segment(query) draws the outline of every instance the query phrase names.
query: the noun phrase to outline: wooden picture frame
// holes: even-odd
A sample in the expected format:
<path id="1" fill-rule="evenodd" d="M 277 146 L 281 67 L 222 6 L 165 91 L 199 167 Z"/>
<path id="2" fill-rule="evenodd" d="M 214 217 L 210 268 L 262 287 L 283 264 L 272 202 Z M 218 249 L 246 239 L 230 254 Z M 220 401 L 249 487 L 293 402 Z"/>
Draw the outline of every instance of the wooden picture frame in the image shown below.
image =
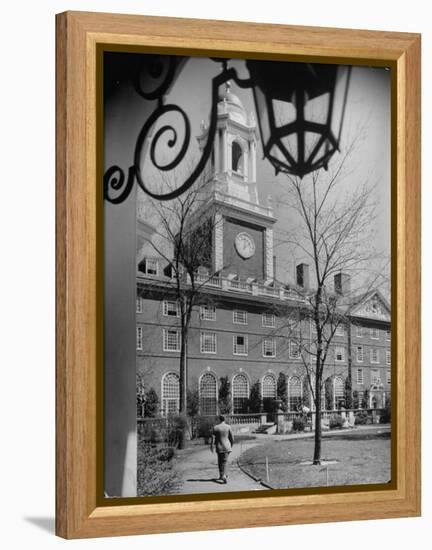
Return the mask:
<path id="1" fill-rule="evenodd" d="M 125 535 L 413 516 L 420 515 L 420 36 L 416 34 L 214 21 L 208 21 L 82 12 L 68 12 L 57 15 L 56 97 L 57 101 L 56 198 L 56 298 L 57 308 L 56 341 L 56 533 L 63 538 L 74 538 Z M 187 501 L 152 501 L 136 504 L 133 498 L 102 502 L 100 478 L 101 457 L 100 409 L 97 405 L 101 390 L 97 367 L 100 360 L 101 330 L 100 273 L 101 245 L 99 241 L 98 202 L 101 198 L 97 169 L 97 143 L 96 60 L 98 43 L 132 47 L 145 46 L 163 52 L 168 48 L 191 55 L 199 51 L 243 57 L 254 55 L 288 57 L 299 61 L 316 60 L 387 66 L 392 68 L 392 176 L 394 197 L 392 222 L 393 314 L 396 324 L 396 341 L 394 345 L 397 410 L 393 429 L 396 434 L 395 482 L 390 489 L 337 492 L 311 491 L 296 495 L 244 498 L 191 499 Z"/>

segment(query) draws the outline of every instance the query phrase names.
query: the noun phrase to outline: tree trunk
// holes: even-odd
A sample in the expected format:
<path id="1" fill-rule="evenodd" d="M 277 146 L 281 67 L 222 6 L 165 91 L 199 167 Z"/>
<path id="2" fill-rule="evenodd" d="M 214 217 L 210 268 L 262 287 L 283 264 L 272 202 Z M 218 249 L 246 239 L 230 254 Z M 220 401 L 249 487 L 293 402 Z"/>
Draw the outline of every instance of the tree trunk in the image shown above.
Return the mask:
<path id="1" fill-rule="evenodd" d="M 316 465 L 321 465 L 321 442 L 322 436 L 321 413 L 321 381 L 322 375 L 318 374 L 319 372 L 319 368 L 316 369 L 315 388 L 315 393 L 316 399 L 315 410 L 316 410 L 315 419 L 314 449 L 313 464 Z"/>
<path id="2" fill-rule="evenodd" d="M 179 406 L 179 413 L 186 413 L 187 411 L 187 350 L 187 330 L 184 326 L 181 332 L 180 362 L 180 373 L 179 389 L 180 393 Z"/>

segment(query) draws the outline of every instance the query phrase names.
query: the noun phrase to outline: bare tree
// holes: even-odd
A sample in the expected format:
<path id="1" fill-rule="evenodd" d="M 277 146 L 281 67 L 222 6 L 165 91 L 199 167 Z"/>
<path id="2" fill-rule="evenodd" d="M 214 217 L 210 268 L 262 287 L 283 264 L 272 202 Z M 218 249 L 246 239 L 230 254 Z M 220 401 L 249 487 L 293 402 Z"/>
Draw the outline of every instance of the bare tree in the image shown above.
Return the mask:
<path id="1" fill-rule="evenodd" d="M 188 339 L 193 311 L 196 306 L 211 303 L 211 293 L 202 291 L 205 286 L 221 273 L 215 267 L 212 251 L 216 231 L 221 219 L 217 204 L 213 199 L 211 183 L 205 173 L 189 191 L 170 201 L 151 200 L 147 210 L 156 231 L 150 243 L 157 255 L 165 261 L 169 279 L 165 284 L 166 294 L 170 296 L 177 302 L 179 310 L 180 342 L 179 372 L 180 378 L 180 399 L 179 406 L 180 412 L 187 412 L 187 388 L 188 370 L 187 366 L 188 350 Z M 169 181 L 165 179 L 163 183 L 165 187 L 173 187 L 178 177 L 174 177 Z"/>
<path id="2" fill-rule="evenodd" d="M 367 182 L 358 181 L 353 170 L 353 158 L 359 138 L 351 141 L 343 155 L 331 164 L 333 169 L 317 171 L 302 179 L 286 174 L 287 189 L 284 201 L 296 223 L 296 229 L 283 235 L 282 241 L 293 248 L 295 257 L 300 257 L 311 266 L 311 286 L 298 293 L 298 306 L 286 306 L 285 313 L 290 317 L 289 328 L 290 339 L 296 342 L 298 356 L 302 360 L 315 410 L 315 438 L 313 464 L 320 464 L 322 431 L 321 420 L 321 407 L 323 391 L 323 376 L 325 367 L 333 350 L 335 332 L 340 325 L 350 327 L 350 314 L 369 291 L 379 285 L 381 276 L 377 264 L 380 255 L 375 251 L 373 234 L 377 205 L 374 199 L 374 187 Z M 350 280 L 350 288 L 344 288 L 344 282 L 348 283 L 348 275 Z M 334 286 L 335 274 L 339 277 Z"/>

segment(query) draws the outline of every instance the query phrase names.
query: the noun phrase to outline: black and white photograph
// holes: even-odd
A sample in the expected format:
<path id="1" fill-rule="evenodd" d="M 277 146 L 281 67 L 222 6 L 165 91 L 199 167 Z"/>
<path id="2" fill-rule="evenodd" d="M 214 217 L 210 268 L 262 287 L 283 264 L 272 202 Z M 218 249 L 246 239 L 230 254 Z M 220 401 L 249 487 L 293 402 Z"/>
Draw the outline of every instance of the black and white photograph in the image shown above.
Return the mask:
<path id="1" fill-rule="evenodd" d="M 388 67 L 295 62 L 278 59 L 235 59 L 105 50 L 102 57 L 103 139 L 104 332 L 103 337 L 104 497 L 155 497 L 223 493 L 358 487 L 383 488 L 392 481 L 392 398 L 395 393 L 392 365 L 391 268 L 391 71 Z"/>

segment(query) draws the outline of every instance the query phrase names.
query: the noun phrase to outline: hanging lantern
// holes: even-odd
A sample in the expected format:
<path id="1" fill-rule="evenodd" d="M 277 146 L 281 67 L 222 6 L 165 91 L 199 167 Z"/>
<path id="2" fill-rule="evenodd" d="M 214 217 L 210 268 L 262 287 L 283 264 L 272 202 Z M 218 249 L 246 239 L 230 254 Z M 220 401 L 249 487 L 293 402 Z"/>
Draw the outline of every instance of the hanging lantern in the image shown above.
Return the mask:
<path id="1" fill-rule="evenodd" d="M 302 177 L 307 174 L 322 167 L 326 168 L 331 156 L 338 150 L 346 106 L 351 67 L 336 65 L 256 61 L 248 60 L 247 64 L 253 84 L 253 90 L 264 154 L 278 172 L 284 172 Z"/>

